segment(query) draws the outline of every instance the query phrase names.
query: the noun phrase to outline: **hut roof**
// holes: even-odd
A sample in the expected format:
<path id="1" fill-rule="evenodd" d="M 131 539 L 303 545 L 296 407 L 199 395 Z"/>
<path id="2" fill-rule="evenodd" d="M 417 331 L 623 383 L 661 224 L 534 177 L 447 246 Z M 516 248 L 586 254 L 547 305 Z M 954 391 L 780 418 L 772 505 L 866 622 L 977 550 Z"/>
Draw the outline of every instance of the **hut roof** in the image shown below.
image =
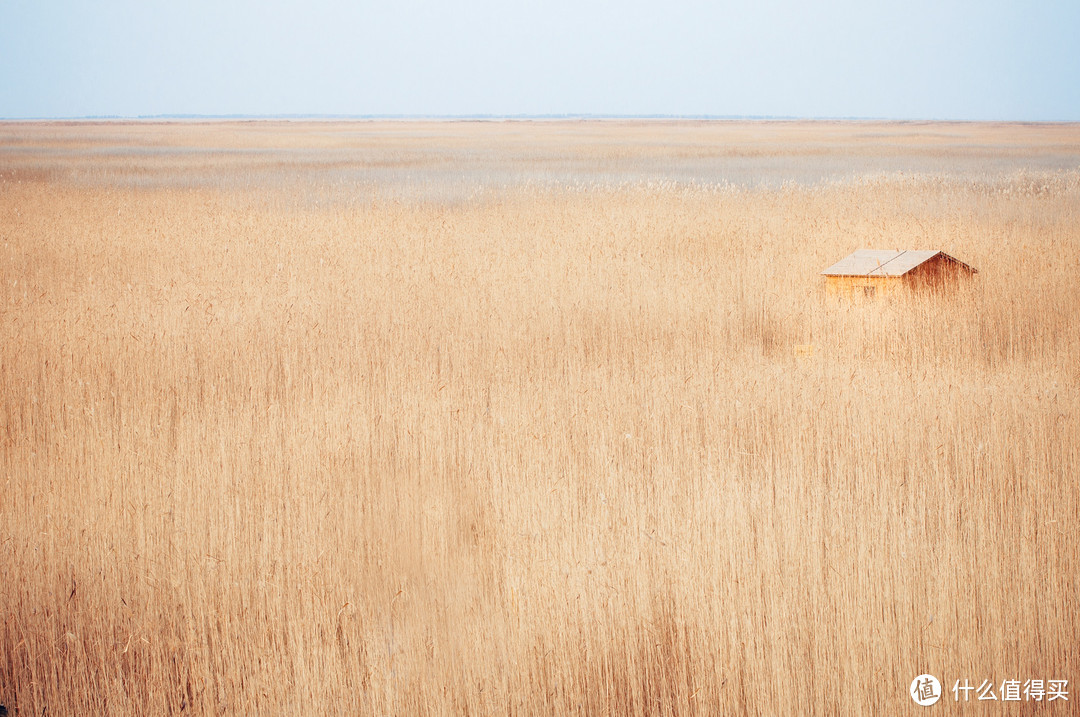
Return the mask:
<path id="1" fill-rule="evenodd" d="M 901 276 L 929 260 L 940 255 L 943 259 L 957 264 L 971 273 L 977 272 L 974 268 L 939 250 L 858 250 L 821 272 L 824 276 L 875 276 L 896 277 Z"/>

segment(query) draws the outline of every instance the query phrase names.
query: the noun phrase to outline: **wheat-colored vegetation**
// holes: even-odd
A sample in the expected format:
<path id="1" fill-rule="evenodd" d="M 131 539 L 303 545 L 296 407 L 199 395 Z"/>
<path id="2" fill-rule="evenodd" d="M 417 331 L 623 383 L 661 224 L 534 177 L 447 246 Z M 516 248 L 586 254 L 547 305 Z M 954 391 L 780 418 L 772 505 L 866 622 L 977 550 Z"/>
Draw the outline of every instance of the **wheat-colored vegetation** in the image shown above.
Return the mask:
<path id="1" fill-rule="evenodd" d="M 1080 442 L 1080 129 L 1074 126 L 671 123 L 404 123 L 0 125 L 0 702 L 19 714 L 897 714 L 919 710 L 906 693 L 914 675 L 931 671 L 949 688 L 955 679 L 1080 679 Z M 825 296 L 818 271 L 856 248 L 943 248 L 981 272 L 952 295 L 850 303 Z M 1042 703 L 1047 714 L 1066 714 L 1080 697 L 1071 681 L 1070 703 Z"/>

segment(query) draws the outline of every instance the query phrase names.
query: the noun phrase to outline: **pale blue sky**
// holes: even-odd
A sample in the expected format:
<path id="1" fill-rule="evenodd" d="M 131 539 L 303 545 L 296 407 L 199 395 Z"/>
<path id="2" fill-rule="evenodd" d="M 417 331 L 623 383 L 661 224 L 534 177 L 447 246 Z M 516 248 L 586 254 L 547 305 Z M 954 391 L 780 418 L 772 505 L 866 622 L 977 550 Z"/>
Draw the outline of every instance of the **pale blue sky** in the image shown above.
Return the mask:
<path id="1" fill-rule="evenodd" d="M 0 0 L 0 118 L 63 117 L 98 115 L 219 114 L 494 115 L 545 114 L 777 116 L 1080 121 L 1080 0 L 907 0 L 903 2 L 764 0 L 741 2 L 559 0 L 543 3 L 511 0 L 347 2 L 332 0 Z"/>

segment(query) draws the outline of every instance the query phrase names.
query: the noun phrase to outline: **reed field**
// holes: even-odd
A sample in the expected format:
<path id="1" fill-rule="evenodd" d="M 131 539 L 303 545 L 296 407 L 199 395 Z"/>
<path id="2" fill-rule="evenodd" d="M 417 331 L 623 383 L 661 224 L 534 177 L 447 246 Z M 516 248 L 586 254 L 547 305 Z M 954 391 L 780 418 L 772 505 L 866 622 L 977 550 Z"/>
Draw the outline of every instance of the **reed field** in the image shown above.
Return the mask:
<path id="1" fill-rule="evenodd" d="M 916 674 L 936 674 L 945 693 L 930 713 L 1075 715 L 1080 687 L 1080 125 L 588 121 L 395 122 L 0 123 L 0 701 L 12 715 L 597 715 L 922 715 L 907 690 Z M 943 249 L 979 271 L 951 293 L 853 301 L 825 295 L 820 271 L 857 248 Z M 1068 700 L 1000 702 L 1003 680 L 1068 680 Z M 993 682 L 999 701 L 954 702 L 955 681 Z"/>

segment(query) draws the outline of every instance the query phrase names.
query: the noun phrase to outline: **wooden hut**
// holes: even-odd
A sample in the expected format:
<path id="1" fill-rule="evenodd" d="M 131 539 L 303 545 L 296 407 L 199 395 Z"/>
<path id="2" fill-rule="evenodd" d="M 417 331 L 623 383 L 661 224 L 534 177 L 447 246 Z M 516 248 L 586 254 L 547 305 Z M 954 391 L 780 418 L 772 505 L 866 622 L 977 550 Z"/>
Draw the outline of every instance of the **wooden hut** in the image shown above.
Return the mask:
<path id="1" fill-rule="evenodd" d="M 825 278 L 827 291 L 831 294 L 849 296 L 878 296 L 891 294 L 901 290 L 942 290 L 954 285 L 958 279 L 977 273 L 973 267 L 939 250 L 858 250 L 821 272 Z"/>

